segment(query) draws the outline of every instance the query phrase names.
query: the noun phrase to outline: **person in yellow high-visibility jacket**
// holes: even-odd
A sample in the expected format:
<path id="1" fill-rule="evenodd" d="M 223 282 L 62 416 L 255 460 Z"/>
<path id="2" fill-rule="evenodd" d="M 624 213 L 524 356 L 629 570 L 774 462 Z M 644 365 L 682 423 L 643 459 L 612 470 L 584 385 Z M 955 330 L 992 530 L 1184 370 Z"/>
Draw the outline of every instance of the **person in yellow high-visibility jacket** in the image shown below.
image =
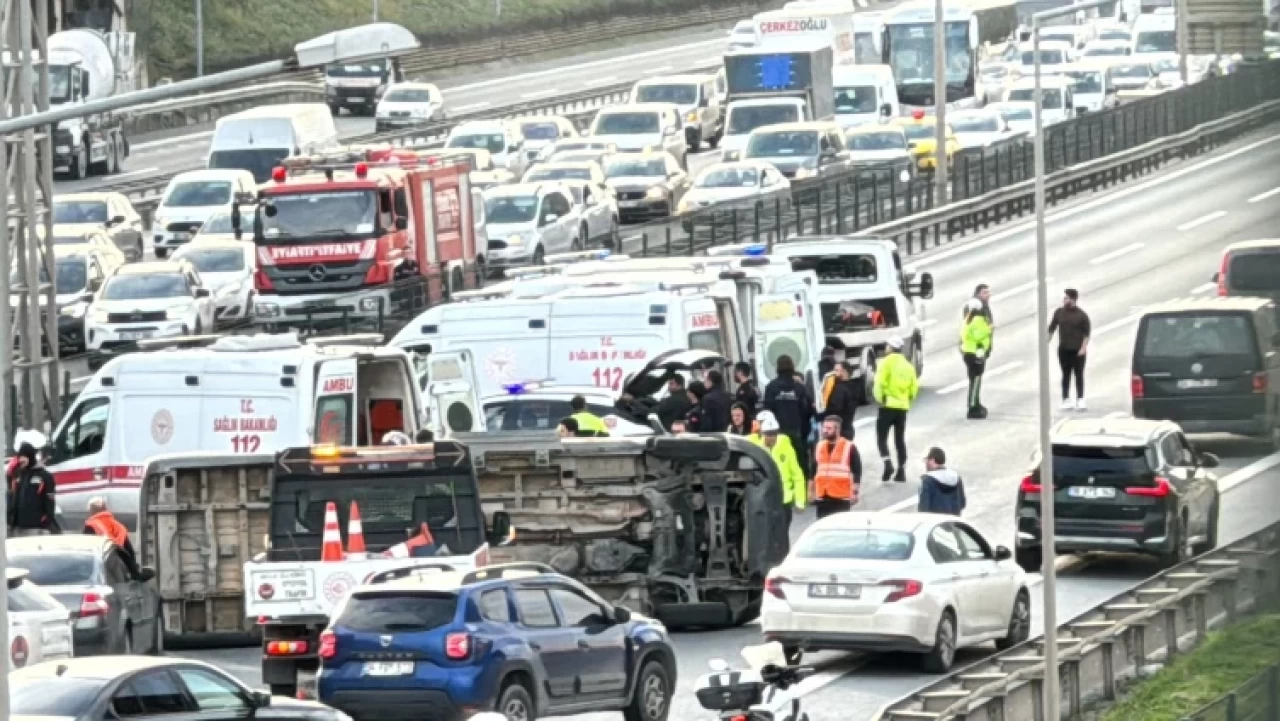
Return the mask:
<path id="1" fill-rule="evenodd" d="M 784 508 L 789 527 L 793 511 L 803 512 L 807 504 L 807 495 L 806 480 L 794 448 L 788 436 L 780 432 L 780 425 L 775 416 L 769 411 L 762 411 L 756 419 L 759 427 L 757 431 L 748 436 L 748 440 L 760 446 L 768 451 L 778 467 L 782 483 Z"/>
<path id="2" fill-rule="evenodd" d="M 990 352 L 993 334 L 991 325 L 982 311 L 982 302 L 976 298 L 969 301 L 961 333 L 961 350 L 967 370 L 969 387 L 967 419 L 982 419 L 987 417 L 988 411 L 980 402 L 980 394 L 982 377 L 985 370 L 986 360 Z"/>
<path id="3" fill-rule="evenodd" d="M 918 377 L 914 366 L 903 354 L 904 342 L 900 337 L 889 338 L 886 347 L 886 355 L 879 360 L 875 377 L 873 393 L 879 408 L 876 425 L 877 444 L 883 465 L 882 481 L 888 481 L 892 478 L 901 483 L 906 483 L 905 466 L 907 455 L 905 440 L 905 429 L 908 413 L 919 392 Z M 893 429 L 898 465 L 896 472 L 888 448 L 888 433 Z"/>

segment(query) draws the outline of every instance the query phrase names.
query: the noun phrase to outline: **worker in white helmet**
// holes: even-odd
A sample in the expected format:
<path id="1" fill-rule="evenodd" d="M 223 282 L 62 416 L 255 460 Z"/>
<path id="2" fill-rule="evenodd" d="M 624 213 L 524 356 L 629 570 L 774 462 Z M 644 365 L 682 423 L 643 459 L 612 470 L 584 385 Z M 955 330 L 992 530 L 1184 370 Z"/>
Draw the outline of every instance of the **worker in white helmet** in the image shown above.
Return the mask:
<path id="1" fill-rule="evenodd" d="M 781 432 L 780 424 L 772 412 L 765 410 L 757 416 L 759 431 L 748 436 L 748 440 L 767 450 L 778 467 L 781 478 L 785 513 L 789 526 L 793 511 L 803 512 L 807 504 L 805 476 L 798 460 L 797 453 L 788 436 Z"/>

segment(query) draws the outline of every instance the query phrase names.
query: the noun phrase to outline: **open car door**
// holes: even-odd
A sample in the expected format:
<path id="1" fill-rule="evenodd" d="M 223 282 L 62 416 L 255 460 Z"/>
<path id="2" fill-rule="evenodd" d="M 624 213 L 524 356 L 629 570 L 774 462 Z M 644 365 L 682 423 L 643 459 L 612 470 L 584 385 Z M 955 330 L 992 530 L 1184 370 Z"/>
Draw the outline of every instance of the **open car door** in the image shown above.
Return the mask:
<path id="1" fill-rule="evenodd" d="M 358 429 L 359 410 L 357 404 L 357 358 L 345 358 L 325 361 L 320 364 L 316 384 L 312 432 L 313 443 L 349 446 L 359 445 Z"/>
<path id="2" fill-rule="evenodd" d="M 483 432 L 485 427 L 474 360 L 469 350 L 435 352 L 426 357 L 427 369 L 426 393 L 431 414 L 430 427 L 437 439 L 450 437 L 457 432 Z"/>

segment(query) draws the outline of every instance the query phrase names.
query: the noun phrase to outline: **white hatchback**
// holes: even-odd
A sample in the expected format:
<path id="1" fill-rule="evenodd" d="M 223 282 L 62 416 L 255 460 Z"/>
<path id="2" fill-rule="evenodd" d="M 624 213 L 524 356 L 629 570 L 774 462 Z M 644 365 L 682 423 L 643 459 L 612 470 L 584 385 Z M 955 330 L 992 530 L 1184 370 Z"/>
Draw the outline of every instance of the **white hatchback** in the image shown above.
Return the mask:
<path id="1" fill-rule="evenodd" d="M 198 235 L 196 239 L 173 254 L 173 261 L 188 260 L 196 268 L 205 287 L 209 290 L 215 305 L 215 325 L 248 320 L 252 314 L 254 291 L 254 273 L 256 269 L 256 253 L 254 244 L 247 240 L 233 240 L 203 239 Z"/>
<path id="2" fill-rule="evenodd" d="M 27 570 L 9 567 L 6 571 L 7 588 L 8 632 L 10 669 L 17 669 L 47 661 L 72 658 L 74 647 L 72 625 L 69 610 L 46 591 L 28 580 Z"/>
<path id="3" fill-rule="evenodd" d="M 781 642 L 790 663 L 797 663 L 804 652 L 823 650 L 881 651 L 919 653 L 924 671 L 942 674 L 950 669 L 957 649 L 993 641 L 1000 650 L 1011 647 L 1030 637 L 1031 605 L 1026 576 L 1007 548 L 990 544 L 978 531 L 958 517 L 934 514 L 845 512 L 817 521 L 806 530 L 786 558 L 767 578 L 760 622 L 765 640 Z"/>

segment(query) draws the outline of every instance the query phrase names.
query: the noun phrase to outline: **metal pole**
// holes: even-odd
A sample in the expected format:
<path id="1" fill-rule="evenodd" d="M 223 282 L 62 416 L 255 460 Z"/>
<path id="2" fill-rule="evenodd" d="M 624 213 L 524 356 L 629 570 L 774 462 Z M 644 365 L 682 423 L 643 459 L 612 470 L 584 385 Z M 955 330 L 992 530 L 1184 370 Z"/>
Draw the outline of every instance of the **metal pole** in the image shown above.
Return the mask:
<path id="1" fill-rule="evenodd" d="M 1179 58 L 1179 69 L 1181 83 L 1185 86 L 1188 81 L 1188 72 L 1187 49 L 1189 44 L 1188 29 L 1186 14 L 1186 0 L 1174 0 L 1175 16 L 1175 32 L 1176 48 Z"/>
<path id="2" fill-rule="evenodd" d="M 1060 700 L 1057 637 L 1054 494 L 1052 451 L 1050 436 L 1052 421 L 1050 402 L 1050 377 L 1047 284 L 1047 250 L 1045 220 L 1045 171 L 1044 131 L 1042 110 L 1043 100 L 1039 33 L 1041 14 L 1033 15 L 1032 34 L 1034 65 L 1034 136 L 1036 257 L 1037 275 L 1037 325 L 1039 392 L 1040 503 L 1043 591 L 1042 611 L 1044 634 L 1045 675 L 1043 681 L 1043 720 L 1058 721 Z"/>
<path id="3" fill-rule="evenodd" d="M 379 20 L 379 0 L 373 0 L 372 13 L 372 22 L 377 23 Z"/>
<path id="4" fill-rule="evenodd" d="M 937 207 L 946 206 L 948 197 L 948 171 L 946 147 L 946 103 L 947 99 L 946 46 L 944 7 L 944 0 L 935 0 L 934 37 L 934 91 L 936 126 L 935 133 L 935 176 L 937 200 Z"/>
<path id="5" fill-rule="evenodd" d="M 196 53 L 196 76 L 201 78 L 204 74 L 204 38 L 203 17 L 202 0 L 195 0 Z"/>

